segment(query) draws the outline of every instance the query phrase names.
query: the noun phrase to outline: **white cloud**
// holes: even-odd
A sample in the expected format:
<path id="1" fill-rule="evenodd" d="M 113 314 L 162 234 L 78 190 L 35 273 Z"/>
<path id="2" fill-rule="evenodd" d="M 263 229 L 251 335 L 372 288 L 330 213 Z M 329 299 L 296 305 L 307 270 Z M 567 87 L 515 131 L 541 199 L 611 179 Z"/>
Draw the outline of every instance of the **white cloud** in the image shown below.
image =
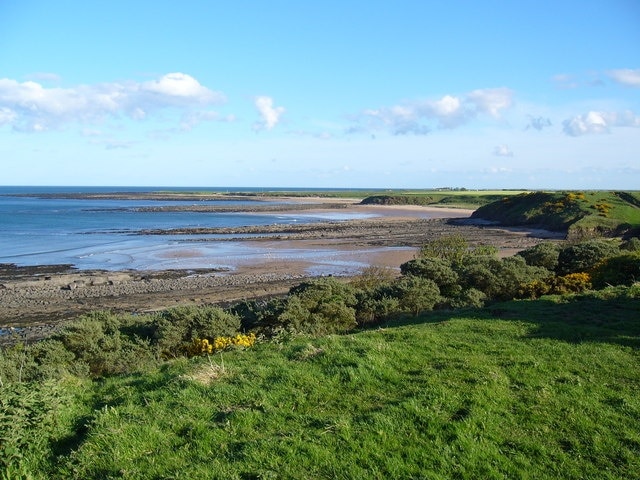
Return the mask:
<path id="1" fill-rule="evenodd" d="M 422 135 L 430 132 L 432 128 L 431 123 L 435 122 L 439 128 L 455 128 L 472 120 L 482 114 L 488 115 L 494 118 L 501 118 L 502 111 L 511 107 L 512 103 L 513 92 L 506 88 L 497 88 L 493 89 L 478 89 L 461 96 L 445 95 L 439 99 L 431 100 L 412 101 L 401 105 L 366 110 L 353 118 L 358 124 L 347 129 L 347 133 L 359 133 L 380 130 L 386 130 L 395 135 L 414 134 Z"/>
<path id="2" fill-rule="evenodd" d="M 508 157 L 513 157 L 513 153 L 510 148 L 506 145 L 502 144 L 495 147 L 493 152 L 495 156 Z"/>
<path id="3" fill-rule="evenodd" d="M 484 89 L 474 90 L 467 95 L 468 101 L 475 105 L 476 110 L 482 113 L 486 113 L 496 118 L 500 117 L 501 111 L 511 107 L 513 93 L 510 89 L 504 88 Z"/>
<path id="4" fill-rule="evenodd" d="M 610 133 L 612 127 L 640 127 L 640 117 L 630 111 L 616 112 L 607 112 L 589 111 L 588 113 L 572 117 L 563 122 L 563 129 L 564 133 L 570 136 L 578 136 L 592 134 L 597 134 Z"/>
<path id="5" fill-rule="evenodd" d="M 168 108 L 177 108 L 187 110 L 200 108 L 206 105 L 223 102 L 224 98 L 222 94 L 213 91 L 203 86 L 191 76 L 180 73 L 171 73 L 153 81 L 140 83 L 132 81 L 121 83 L 108 83 L 92 85 L 80 85 L 69 88 L 47 88 L 34 81 L 19 82 L 8 78 L 0 79 L 0 124 L 10 124 L 18 131 L 39 131 L 53 129 L 69 123 L 91 123 L 110 117 L 126 116 L 135 120 L 141 120 L 160 110 Z"/>
<path id="6" fill-rule="evenodd" d="M 611 78 L 620 83 L 629 86 L 636 87 L 640 87 L 640 69 L 618 69 L 609 71 L 608 74 Z"/>
<path id="7" fill-rule="evenodd" d="M 255 98 L 255 106 L 262 118 L 254 124 L 254 130 L 270 130 L 276 126 L 280 120 L 281 115 L 284 113 L 285 109 L 282 107 L 274 107 L 274 103 L 272 98 L 267 96 L 259 96 Z"/>
<path id="8" fill-rule="evenodd" d="M 146 82 L 142 84 L 142 89 L 148 92 L 155 93 L 168 99 L 174 97 L 205 104 L 222 101 L 225 98 L 218 92 L 214 92 L 203 86 L 194 78 L 186 74 L 180 73 L 169 73 L 157 80 Z"/>
<path id="9" fill-rule="evenodd" d="M 0 126 L 7 124 L 10 124 L 14 122 L 16 117 L 16 113 L 8 108 L 4 107 L 0 107 Z"/>

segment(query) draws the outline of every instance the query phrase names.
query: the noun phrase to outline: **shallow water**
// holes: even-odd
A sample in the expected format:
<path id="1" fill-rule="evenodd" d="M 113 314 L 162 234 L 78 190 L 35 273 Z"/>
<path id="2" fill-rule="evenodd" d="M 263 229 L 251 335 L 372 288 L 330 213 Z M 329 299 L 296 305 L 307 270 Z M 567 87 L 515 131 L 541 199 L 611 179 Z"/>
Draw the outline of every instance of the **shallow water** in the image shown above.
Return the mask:
<path id="1" fill-rule="evenodd" d="M 34 189 L 27 187 L 0 187 L 0 263 L 13 263 L 20 266 L 70 264 L 81 269 L 120 270 L 124 269 L 153 270 L 188 268 L 232 268 L 239 263 L 268 258 L 276 259 L 295 256 L 312 262 L 320 256 L 331 257 L 331 251 L 307 250 L 291 252 L 262 248 L 254 244 L 250 246 L 238 241 L 225 241 L 226 235 L 138 235 L 140 230 L 209 227 L 231 227 L 344 220 L 363 218 L 371 215 L 341 212 L 316 214 L 307 212 L 280 214 L 222 213 L 138 211 L 137 208 L 170 205 L 192 205 L 194 201 L 107 200 L 22 197 L 14 194 L 34 193 Z M 255 202 L 248 200 L 198 202 L 198 204 L 249 206 Z M 54 189 L 54 194 L 64 192 Z M 199 243 L 193 240 L 208 240 Z"/>

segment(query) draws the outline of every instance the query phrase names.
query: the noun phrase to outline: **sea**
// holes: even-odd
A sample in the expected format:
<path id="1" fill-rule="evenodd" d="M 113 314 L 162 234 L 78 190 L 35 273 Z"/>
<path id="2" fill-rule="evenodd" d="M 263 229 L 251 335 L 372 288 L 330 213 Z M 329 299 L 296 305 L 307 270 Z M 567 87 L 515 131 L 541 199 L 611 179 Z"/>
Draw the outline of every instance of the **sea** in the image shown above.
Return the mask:
<path id="1" fill-rule="evenodd" d="M 71 265 L 77 269 L 130 270 L 199 269 L 205 268 L 233 270 L 239 263 L 269 259 L 277 261 L 279 256 L 294 259 L 314 261 L 333 257 L 329 251 L 295 249 L 290 250 L 261 247 L 254 242 L 234 241 L 225 235 L 152 235 L 140 234 L 141 230 L 207 227 L 230 227 L 278 224 L 294 224 L 364 218 L 366 214 L 338 212 L 314 213 L 305 211 L 282 214 L 237 212 L 191 212 L 139 211 L 140 207 L 154 207 L 168 205 L 193 205 L 194 200 L 147 200 L 60 198 L 55 195 L 70 194 L 132 192 L 136 193 L 204 191 L 217 192 L 259 192 L 266 189 L 193 187 L 186 188 L 166 187 L 50 187 L 0 186 L 0 263 L 22 266 L 49 265 Z M 228 200 L 198 201 L 198 205 L 211 204 L 222 206 L 251 206 L 256 200 Z M 325 271 L 310 273 L 329 273 L 346 268 L 336 256 L 335 265 L 325 264 Z M 350 265 L 351 270 L 359 265 Z"/>

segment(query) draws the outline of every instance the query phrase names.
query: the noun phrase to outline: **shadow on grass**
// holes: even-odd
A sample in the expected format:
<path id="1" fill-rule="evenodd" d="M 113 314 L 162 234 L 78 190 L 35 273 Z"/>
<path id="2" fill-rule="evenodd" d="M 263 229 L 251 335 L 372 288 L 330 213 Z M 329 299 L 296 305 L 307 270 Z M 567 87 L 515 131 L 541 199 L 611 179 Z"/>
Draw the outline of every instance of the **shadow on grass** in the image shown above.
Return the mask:
<path id="1" fill-rule="evenodd" d="M 596 293 L 564 297 L 556 296 L 543 297 L 537 300 L 516 300 L 491 304 L 483 308 L 448 311 L 434 311 L 415 317 L 403 317 L 384 323 L 385 327 L 431 323 L 438 323 L 461 318 L 469 318 L 487 320 L 514 320 L 534 324 L 535 328 L 529 333 L 529 338 L 551 338 L 572 343 L 591 342 L 600 342 L 613 343 L 633 348 L 640 349 L 640 298 L 631 298 L 622 294 L 603 295 Z"/>
<path id="2" fill-rule="evenodd" d="M 158 392 L 166 392 L 167 385 L 175 382 L 175 378 L 184 368 L 186 362 L 162 365 L 156 373 L 150 374 L 139 372 L 122 375 L 105 376 L 94 380 L 96 388 L 100 393 L 96 395 L 89 401 L 91 413 L 78 417 L 71 426 L 69 434 L 51 443 L 51 449 L 54 457 L 66 457 L 79 448 L 85 441 L 98 412 L 109 407 L 118 407 L 129 404 L 143 405 L 147 402 L 146 395 L 152 395 Z"/>

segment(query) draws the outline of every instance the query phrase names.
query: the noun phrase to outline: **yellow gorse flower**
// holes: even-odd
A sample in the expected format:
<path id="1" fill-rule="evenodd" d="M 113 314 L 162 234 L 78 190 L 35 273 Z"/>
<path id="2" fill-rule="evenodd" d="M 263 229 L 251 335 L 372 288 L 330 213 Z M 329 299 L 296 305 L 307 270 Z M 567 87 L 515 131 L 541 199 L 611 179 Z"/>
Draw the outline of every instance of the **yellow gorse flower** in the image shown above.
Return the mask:
<path id="1" fill-rule="evenodd" d="M 256 341 L 256 336 L 253 332 L 248 334 L 240 334 L 230 337 L 217 337 L 211 341 L 207 339 L 194 339 L 191 345 L 187 348 L 188 354 L 192 356 L 210 354 L 219 351 L 225 350 L 233 347 L 248 348 L 253 346 Z"/>

